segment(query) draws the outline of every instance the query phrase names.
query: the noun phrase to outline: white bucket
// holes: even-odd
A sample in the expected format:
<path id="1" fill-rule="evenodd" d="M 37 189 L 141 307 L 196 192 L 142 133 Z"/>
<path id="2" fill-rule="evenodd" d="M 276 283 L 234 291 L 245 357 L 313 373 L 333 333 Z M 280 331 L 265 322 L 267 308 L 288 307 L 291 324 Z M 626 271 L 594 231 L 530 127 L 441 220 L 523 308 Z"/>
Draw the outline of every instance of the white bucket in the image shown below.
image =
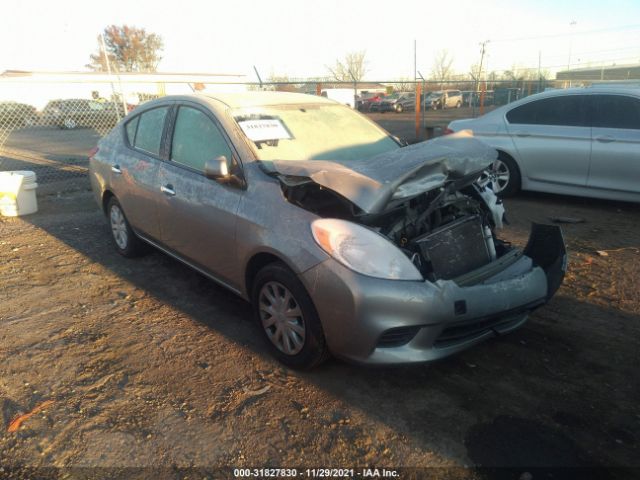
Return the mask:
<path id="1" fill-rule="evenodd" d="M 37 212 L 38 209 L 37 204 L 36 193 L 37 185 L 35 172 L 31 171 L 11 171 L 7 172 L 0 172 L 0 214 L 4 216 L 21 216 Z"/>

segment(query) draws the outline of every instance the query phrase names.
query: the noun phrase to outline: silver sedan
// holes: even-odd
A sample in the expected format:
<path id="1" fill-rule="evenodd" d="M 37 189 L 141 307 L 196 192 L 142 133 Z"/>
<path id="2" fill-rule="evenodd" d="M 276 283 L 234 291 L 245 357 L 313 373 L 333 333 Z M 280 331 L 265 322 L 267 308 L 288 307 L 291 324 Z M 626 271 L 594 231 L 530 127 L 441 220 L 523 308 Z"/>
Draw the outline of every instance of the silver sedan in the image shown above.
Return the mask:
<path id="1" fill-rule="evenodd" d="M 548 301 L 560 285 L 566 266 L 566 253 L 559 228 L 536 224 L 524 252 L 498 238 L 504 212 L 503 204 L 479 178 L 496 157 L 496 150 L 466 135 L 455 135 L 406 147 L 359 113 L 324 98 L 297 94 L 257 92 L 247 94 L 175 96 L 152 101 L 139 107 L 102 140 L 90 158 L 90 177 L 96 199 L 109 220 L 116 250 L 125 257 L 140 255 L 150 244 L 183 262 L 251 302 L 259 329 L 275 357 L 291 367 L 310 368 L 331 355 L 361 363 L 376 364 L 423 362 L 447 356 L 496 335 L 512 331 L 524 323 L 529 312 Z"/>
<path id="2" fill-rule="evenodd" d="M 506 195 L 515 193 L 518 189 L 628 201 L 640 201 L 640 87 L 601 86 L 593 87 L 550 91 L 528 97 L 499 108 L 479 118 L 452 121 L 447 129 L 452 132 L 471 130 L 473 134 L 498 150 L 499 156 L 492 169 L 495 190 Z"/>

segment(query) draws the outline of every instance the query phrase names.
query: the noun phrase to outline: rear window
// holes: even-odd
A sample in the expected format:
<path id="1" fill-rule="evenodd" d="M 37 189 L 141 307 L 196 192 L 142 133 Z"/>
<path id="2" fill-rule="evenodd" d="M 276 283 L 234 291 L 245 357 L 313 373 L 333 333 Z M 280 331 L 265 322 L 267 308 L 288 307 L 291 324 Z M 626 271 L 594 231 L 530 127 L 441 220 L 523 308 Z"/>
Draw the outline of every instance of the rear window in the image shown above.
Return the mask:
<path id="1" fill-rule="evenodd" d="M 603 128 L 633 129 L 640 130 L 640 99 L 622 95 L 593 95 L 593 126 Z"/>
<path id="2" fill-rule="evenodd" d="M 582 95 L 567 95 L 542 99 L 527 103 L 511 110 L 505 115 L 509 123 L 514 124 L 547 125 L 560 126 L 589 126 L 587 115 L 587 103 L 586 96 Z"/>
<path id="3" fill-rule="evenodd" d="M 137 128 L 133 145 L 136 148 L 155 155 L 159 155 L 161 142 L 165 119 L 169 107 L 160 107 L 145 112 L 139 116 Z"/>

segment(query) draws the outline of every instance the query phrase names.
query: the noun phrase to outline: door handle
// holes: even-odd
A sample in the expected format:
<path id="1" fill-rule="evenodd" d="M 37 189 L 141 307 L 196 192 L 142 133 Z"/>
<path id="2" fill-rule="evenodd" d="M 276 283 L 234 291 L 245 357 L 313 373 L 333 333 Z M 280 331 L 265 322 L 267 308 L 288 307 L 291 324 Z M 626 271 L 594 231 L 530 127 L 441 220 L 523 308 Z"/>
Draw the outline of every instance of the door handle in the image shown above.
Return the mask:
<path id="1" fill-rule="evenodd" d="M 602 143 L 610 143 L 615 141 L 616 140 L 612 137 L 607 135 L 602 135 L 604 136 L 599 136 L 595 137 L 595 140 Z"/>
<path id="2" fill-rule="evenodd" d="M 111 167 L 111 171 L 116 174 L 122 174 L 122 171 L 119 165 L 114 165 Z"/>
<path id="3" fill-rule="evenodd" d="M 523 131 L 516 131 L 515 134 L 516 136 L 521 137 L 529 137 L 531 134 L 527 132 Z"/>
<path id="4" fill-rule="evenodd" d="M 161 192 L 168 196 L 175 196 L 176 194 L 175 190 L 174 190 L 172 185 L 168 184 L 168 185 L 160 187 Z"/>

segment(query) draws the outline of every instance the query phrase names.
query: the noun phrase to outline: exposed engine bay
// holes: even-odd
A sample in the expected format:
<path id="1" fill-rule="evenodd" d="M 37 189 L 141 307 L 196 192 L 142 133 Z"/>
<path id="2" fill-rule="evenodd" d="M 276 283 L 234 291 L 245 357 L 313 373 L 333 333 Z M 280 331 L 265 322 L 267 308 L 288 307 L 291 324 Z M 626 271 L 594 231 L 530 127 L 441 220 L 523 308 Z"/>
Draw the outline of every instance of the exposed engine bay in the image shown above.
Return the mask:
<path id="1" fill-rule="evenodd" d="M 332 191 L 317 184 L 307 178 L 284 176 L 278 176 L 285 198 L 290 202 L 323 217 L 339 218 L 362 224 L 374 229 L 388 238 L 404 252 L 425 278 L 434 281 L 438 279 L 452 279 L 490 263 L 511 250 L 511 245 L 496 238 L 495 231 L 503 226 L 504 209 L 501 201 L 495 195 L 488 185 L 476 182 L 481 173 L 455 181 L 446 182 L 444 186 L 423 193 L 406 200 L 392 201 L 382 213 L 365 213 L 351 202 Z"/>
<path id="2" fill-rule="evenodd" d="M 265 170 L 279 180 L 284 196 L 289 202 L 325 218 L 337 218 L 365 225 L 386 237 L 401 249 L 426 279 L 433 281 L 440 279 L 457 279 L 499 259 L 513 249 L 506 243 L 496 238 L 496 230 L 502 227 L 504 212 L 503 205 L 490 188 L 491 176 L 487 171 L 497 157 L 497 151 L 468 134 L 459 133 L 400 148 L 374 156 L 363 161 L 330 161 L 324 160 L 302 161 L 274 161 L 264 166 Z"/>

